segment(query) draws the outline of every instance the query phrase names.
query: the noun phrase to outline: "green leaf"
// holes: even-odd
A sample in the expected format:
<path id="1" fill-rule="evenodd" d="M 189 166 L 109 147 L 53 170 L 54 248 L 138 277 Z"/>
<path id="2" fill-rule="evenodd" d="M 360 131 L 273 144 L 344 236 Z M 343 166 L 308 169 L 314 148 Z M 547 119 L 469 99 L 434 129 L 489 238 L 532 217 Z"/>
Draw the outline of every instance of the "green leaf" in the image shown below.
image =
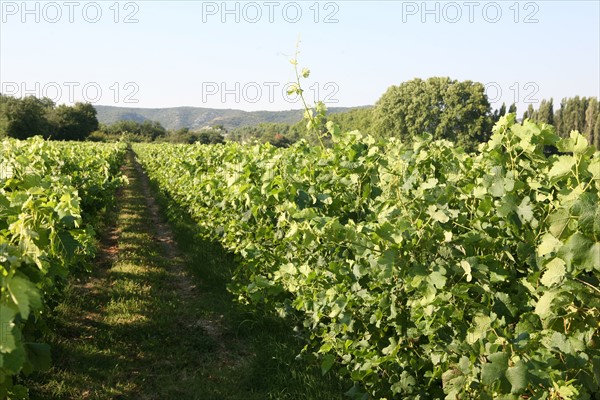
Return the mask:
<path id="1" fill-rule="evenodd" d="M 39 292 L 32 282 L 18 276 L 14 276 L 13 278 L 8 280 L 7 287 L 13 301 L 17 306 L 19 311 L 23 318 L 28 318 L 30 310 L 41 308 L 41 300 Z"/>
<path id="2" fill-rule="evenodd" d="M 574 216 L 578 216 L 578 227 L 582 234 L 600 239 L 600 207 L 598 207 L 599 200 L 597 195 L 593 195 L 590 193 L 583 193 L 572 207 L 572 212 Z"/>
<path id="3" fill-rule="evenodd" d="M 300 89 L 299 89 L 298 85 L 294 83 L 295 84 L 292 84 L 288 87 L 287 92 L 288 95 L 297 94 L 298 94 Z"/>
<path id="4" fill-rule="evenodd" d="M 567 227 L 571 217 L 567 209 L 562 208 L 551 214 L 548 218 L 549 228 L 550 233 L 556 238 L 561 239 L 567 231 Z"/>
<path id="5" fill-rule="evenodd" d="M 327 112 L 327 108 L 326 104 L 322 101 L 318 101 L 315 105 L 315 109 L 318 114 L 323 115 Z"/>
<path id="6" fill-rule="evenodd" d="M 488 358 L 491 362 L 482 365 L 481 372 L 481 382 L 485 385 L 492 385 L 504 376 L 508 367 L 509 353 L 499 352 L 489 355 Z"/>
<path id="7" fill-rule="evenodd" d="M 522 201 L 518 207 L 517 212 L 518 216 L 522 223 L 530 222 L 534 219 L 533 208 L 531 204 L 530 205 L 530 201 L 529 197 L 525 197 Z"/>
<path id="8" fill-rule="evenodd" d="M 471 272 L 473 271 L 469 262 L 465 260 L 461 260 L 460 264 L 464 271 L 464 276 L 466 276 L 466 280 L 467 282 L 471 282 L 472 278 Z"/>
<path id="9" fill-rule="evenodd" d="M 4 354 L 0 354 L 0 363 L 2 368 L 4 368 L 15 375 L 21 371 L 22 367 L 26 360 L 26 353 L 24 348 L 21 344 L 14 350 L 9 353 Z"/>
<path id="10" fill-rule="evenodd" d="M 546 270 L 543 275 L 540 281 L 543 285 L 548 287 L 560 284 L 564 278 L 566 273 L 565 262 L 559 258 L 555 258 L 546 264 Z"/>
<path id="11" fill-rule="evenodd" d="M 495 179 L 491 186 L 489 190 L 489 192 L 492 196 L 496 197 L 500 197 L 504 196 L 505 192 L 504 183 L 502 179 Z"/>
<path id="12" fill-rule="evenodd" d="M 326 128 L 334 140 L 334 141 L 338 141 L 340 138 L 342 132 L 339 126 L 332 121 L 328 121 L 326 124 Z"/>
<path id="13" fill-rule="evenodd" d="M 413 387 L 417 385 L 417 382 L 415 378 L 405 370 L 401 373 L 400 380 L 401 381 L 397 382 L 394 389 L 391 389 L 395 392 L 400 392 L 409 393 L 411 392 Z M 401 391 L 397 389 L 402 389 L 402 391 Z"/>
<path id="14" fill-rule="evenodd" d="M 580 154 L 584 152 L 588 147 L 588 142 L 586 138 L 577 131 L 571 131 L 570 136 L 570 137 L 573 141 L 573 152 L 576 154 Z"/>
<path id="15" fill-rule="evenodd" d="M 561 400 L 578 400 L 582 397 L 579 396 L 580 393 L 579 390 L 568 382 L 563 383 L 565 384 L 559 384 L 553 381 L 553 384 L 555 391 Z"/>
<path id="16" fill-rule="evenodd" d="M 535 307 L 535 313 L 540 316 L 540 318 L 544 319 L 550 315 L 551 307 L 552 302 L 556 295 L 556 292 L 552 291 L 546 291 L 540 298 L 537 303 Z"/>
<path id="17" fill-rule="evenodd" d="M 324 375 L 332 368 L 335 363 L 335 355 L 331 354 L 327 354 L 323 356 L 323 360 L 321 364 L 321 369 L 322 375 Z"/>
<path id="18" fill-rule="evenodd" d="M 491 329 L 491 318 L 487 315 L 476 315 L 473 320 L 473 326 L 468 330 L 467 339 L 468 343 L 472 344 L 476 342 L 486 336 L 487 332 Z"/>
<path id="19" fill-rule="evenodd" d="M 600 179 L 600 157 L 595 157 L 597 158 L 592 159 L 589 165 L 587 170 L 592 174 L 593 179 L 597 180 Z"/>
<path id="20" fill-rule="evenodd" d="M 585 270 L 586 272 L 590 272 L 595 269 L 600 271 L 600 243 L 594 242 L 580 232 L 575 232 L 566 242 L 559 252 L 559 256 L 567 262 L 567 266 L 579 270 Z"/>
<path id="21" fill-rule="evenodd" d="M 449 221 L 449 217 L 442 211 L 440 210 L 436 210 L 431 216 L 434 220 L 441 223 L 445 223 Z"/>
<path id="22" fill-rule="evenodd" d="M 14 325 L 14 319 L 17 313 L 13 308 L 6 305 L 0 303 L 0 353 L 7 353 L 12 351 L 16 349 L 16 343 L 15 338 L 12 332 Z"/>
<path id="23" fill-rule="evenodd" d="M 552 332 L 552 334 L 543 338 L 542 342 L 549 348 L 556 349 L 566 354 L 571 353 L 571 345 L 566 336 L 559 332 Z"/>
<path id="24" fill-rule="evenodd" d="M 284 274 L 294 275 L 297 273 L 297 269 L 296 268 L 291 262 L 280 267 L 280 272 Z"/>
<path id="25" fill-rule="evenodd" d="M 74 257 L 78 249 L 81 249 L 82 247 L 81 243 L 78 242 L 69 231 L 61 231 L 57 234 L 65 254 L 66 259 L 70 259 Z"/>
<path id="26" fill-rule="evenodd" d="M 596 242 L 596 243 L 592 245 L 586 255 L 586 259 L 585 260 L 584 265 L 589 265 L 597 271 L 600 272 L 600 242 Z"/>
<path id="27" fill-rule="evenodd" d="M 434 271 L 429 275 L 429 279 L 432 284 L 438 289 L 441 289 L 445 286 L 447 279 L 443 274 L 438 271 Z"/>
<path id="28" fill-rule="evenodd" d="M 506 372 L 506 377 L 512 386 L 511 391 L 512 394 L 521 394 L 527 387 L 529 383 L 528 369 L 525 363 L 520 359 L 515 365 L 508 368 Z"/>
<path id="29" fill-rule="evenodd" d="M 541 239 L 541 241 L 537 248 L 537 256 L 543 256 L 550 253 L 555 252 L 562 246 L 562 242 L 551 234 L 547 232 Z"/>
<path id="30" fill-rule="evenodd" d="M 560 155 L 557 159 L 553 164 L 551 168 L 548 173 L 548 177 L 552 179 L 556 179 L 564 177 L 570 174 L 574 166 L 576 161 L 574 157 L 569 155 Z"/>
<path id="31" fill-rule="evenodd" d="M 394 264 L 396 253 L 394 250 L 386 250 L 377 260 L 377 264 L 381 267 L 382 271 L 381 278 L 387 279 L 391 278 L 393 274 L 394 268 Z"/>
<path id="32" fill-rule="evenodd" d="M 466 376 L 461 374 L 461 371 L 455 368 L 453 368 L 446 371 L 442 374 L 442 385 L 444 389 L 444 392 L 448 394 L 444 399 L 452 400 L 459 399 L 460 394 L 463 390 L 464 387 L 467 380 Z"/>

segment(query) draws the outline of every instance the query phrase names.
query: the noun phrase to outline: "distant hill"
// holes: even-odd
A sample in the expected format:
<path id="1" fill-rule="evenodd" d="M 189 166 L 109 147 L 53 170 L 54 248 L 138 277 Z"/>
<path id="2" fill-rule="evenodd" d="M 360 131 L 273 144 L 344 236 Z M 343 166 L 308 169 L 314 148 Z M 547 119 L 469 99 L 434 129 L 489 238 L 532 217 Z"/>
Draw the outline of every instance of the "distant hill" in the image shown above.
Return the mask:
<path id="1" fill-rule="evenodd" d="M 160 122 L 166 129 L 178 129 L 186 127 L 193 129 L 216 125 L 222 125 L 228 130 L 244 126 L 250 126 L 265 122 L 288 123 L 292 124 L 298 122 L 303 116 L 303 110 L 273 111 L 257 111 L 249 112 L 232 109 L 217 109 L 194 107 L 154 108 L 131 108 L 96 105 L 97 117 L 100 123 L 110 124 L 120 120 L 131 120 L 142 122 L 147 120 Z M 328 112 L 335 113 L 347 111 L 358 107 L 331 107 Z"/>

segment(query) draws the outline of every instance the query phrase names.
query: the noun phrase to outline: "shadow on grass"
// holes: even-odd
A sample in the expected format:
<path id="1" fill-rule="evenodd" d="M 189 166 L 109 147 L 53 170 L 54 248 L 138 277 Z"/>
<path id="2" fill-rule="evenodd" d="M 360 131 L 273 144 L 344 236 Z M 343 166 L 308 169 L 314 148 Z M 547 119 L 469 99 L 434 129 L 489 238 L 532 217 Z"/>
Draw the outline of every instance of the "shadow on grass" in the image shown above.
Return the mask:
<path id="1" fill-rule="evenodd" d="M 347 399 L 343 394 L 352 386 L 352 382 L 340 379 L 332 374 L 322 376 L 319 365 L 308 357 L 298 357 L 306 343 L 293 332 L 293 324 L 274 315 L 264 313 L 238 303 L 233 295 L 227 289 L 237 265 L 234 255 L 228 252 L 218 243 L 204 238 L 199 227 L 188 213 L 176 204 L 164 193 L 160 191 L 155 183 L 151 182 L 151 189 L 163 213 L 167 217 L 179 247 L 186 256 L 187 269 L 194 278 L 202 299 L 200 314 L 216 317 L 223 315 L 222 334 L 227 336 L 228 345 L 245 348 L 250 354 L 238 370 L 240 379 L 235 385 L 247 394 L 240 397 L 214 397 L 225 399 L 247 398 L 252 399 L 326 400 Z"/>

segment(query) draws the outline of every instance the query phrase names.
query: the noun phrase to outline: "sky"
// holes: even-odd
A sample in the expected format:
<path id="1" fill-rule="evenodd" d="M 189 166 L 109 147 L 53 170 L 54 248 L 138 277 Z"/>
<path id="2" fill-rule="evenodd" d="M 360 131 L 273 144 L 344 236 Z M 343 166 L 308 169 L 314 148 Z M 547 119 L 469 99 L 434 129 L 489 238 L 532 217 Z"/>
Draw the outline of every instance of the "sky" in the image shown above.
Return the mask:
<path id="1" fill-rule="evenodd" d="M 285 110 L 302 108 L 296 97 L 286 95 L 287 85 L 295 79 L 294 67 L 290 62 L 298 48 L 299 68 L 310 68 L 310 77 L 301 81 L 308 102 L 322 100 L 330 107 L 345 107 L 374 104 L 387 88 L 418 77 L 447 76 L 453 79 L 481 82 L 493 107 L 516 102 L 520 114 L 531 104 L 536 108 L 541 100 L 553 97 L 556 109 L 564 96 L 600 96 L 600 1 L 224 1 L 2 1 L 0 7 L 0 92 L 18 97 L 29 95 L 49 97 L 59 104 L 85 101 L 101 105 L 156 108 L 184 106 L 253 110 Z"/>

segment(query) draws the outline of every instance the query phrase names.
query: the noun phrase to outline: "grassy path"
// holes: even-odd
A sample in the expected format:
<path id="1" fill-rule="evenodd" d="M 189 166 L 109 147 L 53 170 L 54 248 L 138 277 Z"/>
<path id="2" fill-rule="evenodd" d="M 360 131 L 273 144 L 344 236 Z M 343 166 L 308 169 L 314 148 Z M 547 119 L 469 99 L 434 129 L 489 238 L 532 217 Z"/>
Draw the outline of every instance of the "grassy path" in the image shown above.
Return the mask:
<path id="1" fill-rule="evenodd" d="M 164 221 L 147 179 L 131 153 L 123 170 L 131 182 L 119 193 L 118 205 L 104 239 L 101 251 L 92 274 L 73 279 L 50 319 L 49 341 L 53 352 L 53 368 L 48 372 L 32 376 L 25 384 L 31 388 L 32 399 L 244 399 L 341 399 L 342 387 L 334 378 L 321 377 L 318 369 L 294 358 L 302 344 L 294 340 L 288 327 L 279 321 L 258 317 L 236 305 L 224 288 L 233 260 L 215 245 L 196 239 L 193 225 L 184 218 L 175 218 L 172 226 Z"/>

